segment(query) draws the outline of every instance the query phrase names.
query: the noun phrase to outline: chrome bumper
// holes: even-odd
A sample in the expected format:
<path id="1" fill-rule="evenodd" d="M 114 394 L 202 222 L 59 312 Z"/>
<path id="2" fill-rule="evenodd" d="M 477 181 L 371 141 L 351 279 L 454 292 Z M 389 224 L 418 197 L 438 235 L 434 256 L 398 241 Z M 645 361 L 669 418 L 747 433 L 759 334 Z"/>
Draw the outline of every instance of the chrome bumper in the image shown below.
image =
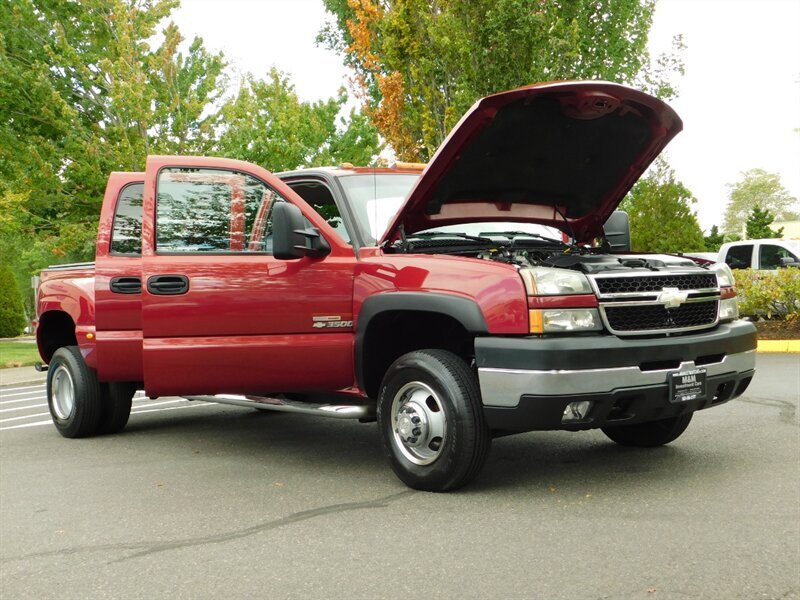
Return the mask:
<path id="1" fill-rule="evenodd" d="M 478 368 L 481 395 L 485 406 L 510 408 L 518 406 L 521 396 L 528 394 L 539 396 L 571 396 L 583 394 L 601 394 L 623 389 L 668 383 L 671 373 L 696 369 L 697 365 L 692 361 L 680 362 L 680 367 L 661 370 L 642 370 L 638 366 L 626 367 L 565 370 L 528 370 L 493 368 Z M 756 350 L 725 355 L 720 362 L 698 365 L 707 370 L 708 378 L 729 373 L 739 373 L 754 370 Z"/>

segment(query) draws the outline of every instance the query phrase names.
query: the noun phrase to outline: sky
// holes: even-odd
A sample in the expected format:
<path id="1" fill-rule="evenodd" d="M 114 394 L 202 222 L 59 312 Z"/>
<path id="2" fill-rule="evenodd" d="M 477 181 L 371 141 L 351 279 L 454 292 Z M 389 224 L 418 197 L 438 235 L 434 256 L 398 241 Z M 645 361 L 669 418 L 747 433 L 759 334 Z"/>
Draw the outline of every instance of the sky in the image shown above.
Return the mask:
<path id="1" fill-rule="evenodd" d="M 800 130 L 800 96 L 800 0 L 659 0 L 650 34 L 650 51 L 653 56 L 669 50 L 673 36 L 682 33 L 687 47 L 683 54 L 686 73 L 677 80 L 679 97 L 669 102 L 683 119 L 685 129 L 669 145 L 665 153 L 678 178 L 691 190 L 698 201 L 693 207 L 704 230 L 721 223 L 728 195 L 728 185 L 740 180 L 742 172 L 755 167 L 779 174 L 784 187 L 795 197 L 800 199 Z M 348 86 L 351 75 L 338 55 L 315 44 L 315 37 L 328 18 L 320 0 L 182 0 L 182 6 L 171 15 L 185 37 L 202 36 L 207 49 L 224 52 L 234 78 L 248 71 L 262 78 L 272 65 L 288 74 L 302 100 L 314 101 L 335 95 L 340 87 Z"/>

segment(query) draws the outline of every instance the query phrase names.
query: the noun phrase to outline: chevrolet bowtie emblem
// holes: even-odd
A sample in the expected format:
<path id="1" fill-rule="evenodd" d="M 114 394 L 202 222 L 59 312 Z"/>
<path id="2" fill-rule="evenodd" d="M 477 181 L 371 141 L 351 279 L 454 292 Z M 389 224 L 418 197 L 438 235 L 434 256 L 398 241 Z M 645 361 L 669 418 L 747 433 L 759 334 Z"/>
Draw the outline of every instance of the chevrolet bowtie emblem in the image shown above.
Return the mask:
<path id="1" fill-rule="evenodd" d="M 662 303 L 668 308 L 677 308 L 688 299 L 688 292 L 683 292 L 676 288 L 663 288 L 658 297 L 658 302 Z"/>

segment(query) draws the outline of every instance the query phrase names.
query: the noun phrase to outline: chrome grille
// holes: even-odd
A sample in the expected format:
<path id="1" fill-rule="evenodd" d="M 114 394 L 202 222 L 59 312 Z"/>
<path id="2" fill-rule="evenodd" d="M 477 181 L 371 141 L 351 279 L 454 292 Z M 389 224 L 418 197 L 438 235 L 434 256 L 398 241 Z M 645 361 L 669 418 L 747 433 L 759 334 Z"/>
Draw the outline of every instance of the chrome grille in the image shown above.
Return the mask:
<path id="1" fill-rule="evenodd" d="M 719 298 L 716 273 L 649 273 L 645 272 L 622 276 L 616 274 L 612 276 L 594 275 L 588 277 L 598 297 L 600 314 L 608 331 L 621 336 L 666 333 L 677 333 L 712 327 L 718 322 Z"/>
<path id="2" fill-rule="evenodd" d="M 715 273 L 701 273 L 699 274 L 663 274 L 632 277 L 604 277 L 595 279 L 598 291 L 602 295 L 611 294 L 645 292 L 659 292 L 665 288 L 676 288 L 680 290 L 695 290 L 713 288 L 718 287 Z"/>
<path id="3" fill-rule="evenodd" d="M 718 304 L 717 300 L 684 304 L 676 308 L 667 308 L 663 305 L 609 306 L 605 306 L 605 313 L 609 326 L 613 330 L 621 332 L 644 331 L 651 331 L 669 329 L 691 329 L 711 324 L 717 320 Z"/>

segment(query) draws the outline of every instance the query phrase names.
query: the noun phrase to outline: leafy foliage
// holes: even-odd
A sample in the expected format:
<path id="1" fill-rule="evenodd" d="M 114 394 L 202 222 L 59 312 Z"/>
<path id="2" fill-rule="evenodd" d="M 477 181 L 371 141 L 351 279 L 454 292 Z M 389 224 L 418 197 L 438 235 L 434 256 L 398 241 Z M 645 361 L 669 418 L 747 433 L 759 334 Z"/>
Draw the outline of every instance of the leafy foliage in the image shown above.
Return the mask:
<path id="1" fill-rule="evenodd" d="M 286 76 L 273 67 L 264 81 L 249 76 L 245 78 L 237 95 L 224 104 L 220 112 L 220 117 L 225 126 L 216 149 L 219 154 L 264 165 L 275 171 L 339 163 L 347 161 L 365 165 L 371 164 L 381 149 L 377 133 L 362 115 L 351 112 L 349 121 L 337 118 L 347 99 L 343 89 L 338 97 L 313 103 L 301 102 Z"/>
<path id="2" fill-rule="evenodd" d="M 752 210 L 746 221 L 746 239 L 755 239 L 778 238 L 782 236 L 783 231 L 782 227 L 775 231 L 769 227 L 774 220 L 774 215 L 767 209 L 762 210 L 760 206 L 756 205 Z"/>
<path id="3" fill-rule="evenodd" d="M 651 63 L 645 46 L 654 8 L 653 0 L 560 0 L 532 3 L 527 0 L 449 0 L 443 3 L 426 0 L 323 0 L 334 19 L 320 34 L 319 40 L 343 55 L 345 63 L 356 71 L 356 85 L 367 114 L 401 160 L 428 160 L 464 112 L 481 96 L 531 83 L 563 79 L 601 79 L 636 84 L 661 96 L 672 97 L 675 93 L 668 76 L 683 69 L 676 52 Z M 682 41 L 676 37 L 675 50 L 682 48 Z"/>
<path id="4" fill-rule="evenodd" d="M 723 229 L 726 233 L 735 234 L 740 234 L 745 226 L 747 219 L 755 207 L 771 212 L 777 220 L 792 220 L 797 218 L 796 208 L 797 198 L 790 195 L 780 182 L 779 175 L 759 169 L 752 169 L 742 173 L 742 179 L 734 184 L 729 184 L 729 200 L 725 213 Z"/>
<path id="5" fill-rule="evenodd" d="M 632 250 L 639 252 L 681 252 L 702 251 L 706 248 L 703 235 L 691 206 L 696 200 L 689 190 L 680 182 L 675 179 L 674 173 L 663 159 L 658 159 L 647 175 L 637 182 L 619 207 L 628 212 L 630 220 Z"/>
<path id="6" fill-rule="evenodd" d="M 709 235 L 704 237 L 705 250 L 708 252 L 718 252 L 724 240 L 724 235 L 720 233 L 717 225 L 713 225 L 709 233 Z"/>
<path id="7" fill-rule="evenodd" d="M 147 154 L 223 154 L 255 161 L 273 170 L 316 164 L 348 161 L 369 164 L 381 148 L 377 134 L 365 116 L 356 113 L 340 118 L 345 95 L 312 104 L 300 102 L 286 77 L 273 70 L 264 82 L 248 76 L 238 94 L 231 99 L 222 55 L 209 52 L 198 37 L 186 44 L 174 23 L 157 31 L 179 0 L 0 0 L 0 256 L 13 267 L 18 283 L 26 289 L 30 274 L 48 264 L 92 259 L 103 190 L 110 171 L 142 171 Z"/>
<path id="8" fill-rule="evenodd" d="M 755 270 L 734 270 L 734 275 L 739 296 L 740 315 L 758 318 L 794 320 L 800 319 L 800 268 L 789 267 L 780 269 L 774 272 Z"/>
<path id="9" fill-rule="evenodd" d="M 223 57 L 206 52 L 200 39 L 195 39 L 185 55 L 178 49 L 182 38 L 174 24 L 165 28 L 161 45 L 153 49 L 147 41 L 156 33 L 156 26 L 177 4 L 176 0 L 85 0 L 80 3 L 52 0 L 20 0 L 4 3 L 0 29 L 0 112 L 11 116 L 0 123 L 0 204 L 5 216 L 0 222 L 0 252 L 14 256 L 18 272 L 29 272 L 48 263 L 87 259 L 92 256 L 97 220 L 108 173 L 113 170 L 142 170 L 147 153 L 197 153 L 209 150 L 214 140 L 214 119 L 206 113 L 208 106 L 219 98 Z"/>
<path id="10" fill-rule="evenodd" d="M 0 338 L 14 337 L 22 333 L 26 321 L 20 296 L 14 276 L 10 268 L 5 265 L 0 265 Z"/>

